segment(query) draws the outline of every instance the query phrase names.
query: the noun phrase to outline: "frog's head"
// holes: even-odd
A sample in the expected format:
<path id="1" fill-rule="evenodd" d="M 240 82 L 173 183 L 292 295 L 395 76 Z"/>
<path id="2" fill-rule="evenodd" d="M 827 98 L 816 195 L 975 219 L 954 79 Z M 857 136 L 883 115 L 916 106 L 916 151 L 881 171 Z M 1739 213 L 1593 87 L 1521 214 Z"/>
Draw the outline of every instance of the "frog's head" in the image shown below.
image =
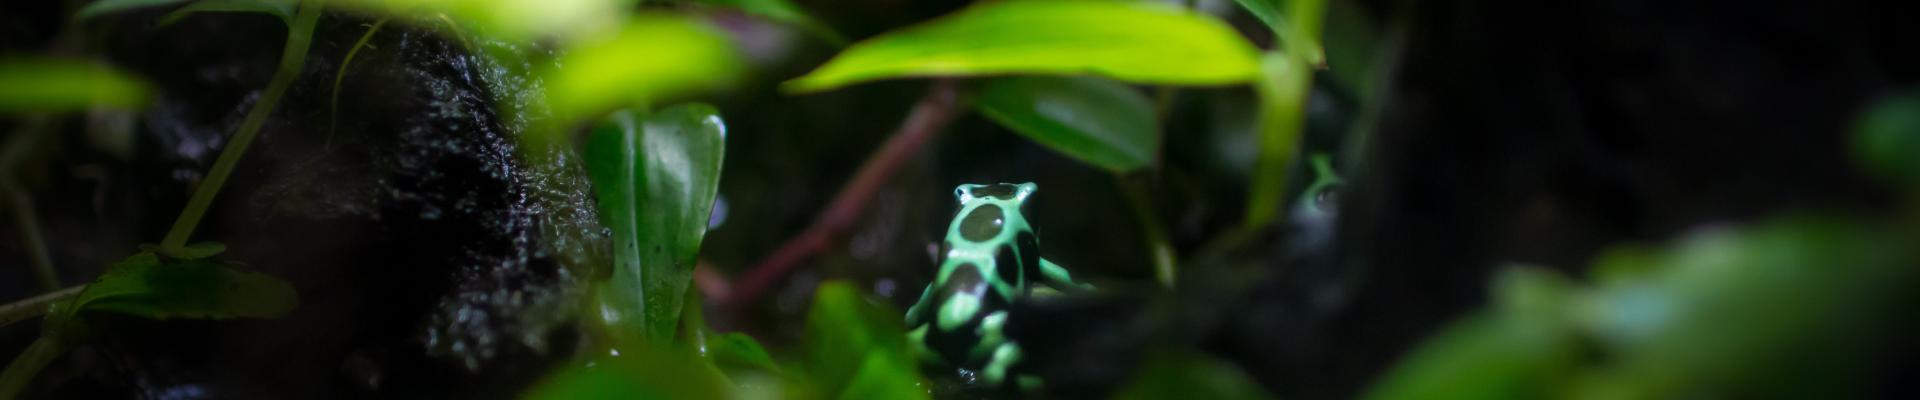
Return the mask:
<path id="1" fill-rule="evenodd" d="M 1016 203 L 1022 203 L 1037 189 L 1037 185 L 1029 182 L 1016 184 L 1005 183 L 991 184 L 961 184 L 955 190 L 956 199 L 964 206 L 977 201 L 1002 201 Z"/>

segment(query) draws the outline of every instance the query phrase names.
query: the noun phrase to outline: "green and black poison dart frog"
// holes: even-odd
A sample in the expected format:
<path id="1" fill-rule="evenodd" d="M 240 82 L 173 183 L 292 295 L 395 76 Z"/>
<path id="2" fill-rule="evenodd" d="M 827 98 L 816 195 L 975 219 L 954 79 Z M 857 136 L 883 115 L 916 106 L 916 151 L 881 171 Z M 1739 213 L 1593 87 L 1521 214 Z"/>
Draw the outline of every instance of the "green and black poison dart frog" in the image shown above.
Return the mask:
<path id="1" fill-rule="evenodd" d="M 1009 370 L 1021 361 L 1021 348 L 1004 335 L 1008 307 L 1033 295 L 1036 283 L 1057 291 L 1091 289 L 1088 285 L 1075 283 L 1067 270 L 1040 257 L 1037 238 L 1022 211 L 1022 206 L 1038 187 L 1032 183 L 1010 184 L 1002 183 L 989 185 L 969 184 L 957 186 L 955 193 L 961 207 L 948 228 L 936 277 L 905 315 L 910 337 L 925 362 L 975 371 L 990 385 L 998 386 L 1007 381 Z M 1023 387 L 1037 383 L 1021 377 Z"/>

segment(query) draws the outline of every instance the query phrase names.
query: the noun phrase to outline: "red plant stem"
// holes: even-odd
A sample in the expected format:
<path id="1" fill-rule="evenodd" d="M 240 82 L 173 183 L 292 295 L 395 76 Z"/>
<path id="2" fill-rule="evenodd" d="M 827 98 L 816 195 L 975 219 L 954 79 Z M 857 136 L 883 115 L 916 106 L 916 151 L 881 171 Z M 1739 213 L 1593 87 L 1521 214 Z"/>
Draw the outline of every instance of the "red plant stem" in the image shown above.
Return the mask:
<path id="1" fill-rule="evenodd" d="M 827 207 L 805 231 L 790 239 L 747 272 L 725 303 L 733 305 L 752 304 L 800 264 L 828 247 L 834 238 L 851 226 L 866 208 L 868 203 L 893 174 L 948 125 L 958 114 L 956 86 L 952 80 L 937 80 L 913 108 L 909 116 L 891 136 L 859 169 L 852 181 L 842 187 Z"/>

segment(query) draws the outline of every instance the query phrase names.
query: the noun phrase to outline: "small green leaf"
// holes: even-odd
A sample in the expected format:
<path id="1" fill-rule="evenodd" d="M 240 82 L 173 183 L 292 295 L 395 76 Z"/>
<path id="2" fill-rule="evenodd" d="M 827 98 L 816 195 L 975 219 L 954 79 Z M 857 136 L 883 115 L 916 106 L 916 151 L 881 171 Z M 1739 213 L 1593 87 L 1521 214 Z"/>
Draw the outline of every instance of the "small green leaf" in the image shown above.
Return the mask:
<path id="1" fill-rule="evenodd" d="M 153 252 L 168 258 L 187 260 L 210 258 L 224 252 L 227 247 L 221 242 L 201 242 L 183 246 L 177 249 L 167 249 L 159 245 L 144 244 L 139 246 L 140 251 Z"/>
<path id="2" fill-rule="evenodd" d="M 845 398 L 886 398 L 897 399 L 928 398 L 923 381 L 918 372 L 918 365 L 907 344 L 899 313 L 869 302 L 852 286 L 838 281 L 822 283 L 816 290 L 814 301 L 808 314 L 805 340 L 811 368 L 807 371 L 828 397 Z"/>
<path id="3" fill-rule="evenodd" d="M 771 20 L 792 25 L 835 45 L 843 45 L 847 42 L 844 37 L 808 14 L 789 0 L 698 0 L 711 4 L 736 8 L 744 12 Z"/>
<path id="4" fill-rule="evenodd" d="M 193 14 L 204 12 L 246 12 L 261 13 L 276 16 L 290 26 L 299 0 L 198 0 L 193 3 L 172 12 L 161 18 L 156 24 L 161 26 L 170 25 Z"/>
<path id="5" fill-rule="evenodd" d="M 857 43 L 812 73 L 783 84 L 786 90 L 797 92 L 821 91 L 864 81 L 906 77 L 1023 74 L 1093 74 L 1136 83 L 1199 85 L 1222 85 L 1248 82 L 1259 74 L 1257 51 L 1236 32 L 1215 18 L 1168 5 L 1146 2 L 1081 1 L 1006 1 L 983 3 L 927 23 L 889 33 Z"/>
<path id="6" fill-rule="evenodd" d="M 569 125 L 614 109 L 632 106 L 645 108 L 663 99 L 718 87 L 729 83 L 738 72 L 740 64 L 732 44 L 718 31 L 698 22 L 682 17 L 649 14 L 635 16 L 625 29 L 608 39 L 580 44 L 569 50 L 557 63 L 558 67 L 546 70 L 542 74 L 547 85 L 547 103 L 559 123 Z"/>
<path id="7" fill-rule="evenodd" d="M 1156 354 L 1146 361 L 1140 373 L 1126 386 L 1120 389 L 1114 398 L 1127 400 L 1140 399 L 1167 399 L 1184 398 L 1207 399 L 1263 399 L 1272 397 L 1241 370 L 1228 363 L 1202 355 L 1186 353 Z"/>
<path id="8" fill-rule="evenodd" d="M 994 79 L 980 92 L 977 106 L 982 113 L 1002 125 L 1030 139 L 1083 162 L 1114 172 L 1129 172 L 1149 165 L 1157 152 L 1158 141 L 1154 135 L 1158 127 L 1151 101 L 1134 88 L 1105 79 L 1089 77 L 1011 77 Z"/>
<path id="9" fill-rule="evenodd" d="M 99 0 L 91 3 L 76 12 L 75 18 L 84 20 L 106 14 L 120 12 L 134 9 L 181 3 L 189 0 Z"/>
<path id="10" fill-rule="evenodd" d="M 585 154 L 603 223 L 613 231 L 614 265 L 610 278 L 600 286 L 598 297 L 603 311 L 613 313 L 607 322 L 612 328 L 660 342 L 672 339 L 682 304 L 717 192 L 724 154 L 725 127 L 716 110 L 705 104 L 670 107 L 643 120 L 633 111 L 616 112 L 593 131 Z"/>
<path id="11" fill-rule="evenodd" d="M 726 379 L 705 363 L 693 357 L 678 352 L 659 350 L 646 350 L 620 356 L 602 356 L 584 365 L 565 368 L 551 375 L 522 397 L 530 399 L 713 399 L 729 398 Z"/>
<path id="12" fill-rule="evenodd" d="M 1325 18 L 1326 0 L 1236 0 L 1241 6 L 1263 22 L 1278 36 L 1285 47 L 1282 50 L 1295 54 L 1313 64 L 1323 64 L 1325 57 L 1320 41 L 1321 26 Z"/>
<path id="13" fill-rule="evenodd" d="M 143 80 L 97 63 L 79 60 L 32 57 L 0 58 L 0 89 L 0 114 L 14 114 L 36 112 L 70 112 L 98 106 L 132 109 L 147 104 L 151 87 Z"/>
<path id="14" fill-rule="evenodd" d="M 737 332 L 728 333 L 709 336 L 706 350 L 712 357 L 715 363 L 722 366 L 750 368 L 754 368 L 770 371 L 779 371 L 779 367 L 767 352 L 753 337 Z"/>
<path id="15" fill-rule="evenodd" d="M 1892 183 L 1912 188 L 1920 187 L 1920 95 L 1907 93 L 1880 101 L 1866 109 L 1858 118 L 1853 131 L 1853 151 L 1858 163 L 1874 176 Z"/>
<path id="16" fill-rule="evenodd" d="M 183 260 L 163 265 L 159 257 L 151 253 L 140 253 L 112 266 L 106 274 L 85 289 L 72 300 L 71 312 L 106 311 L 157 319 L 178 318 L 270 318 L 285 314 L 296 306 L 297 300 L 293 287 L 285 281 L 263 274 L 239 271 L 226 266 L 202 260 Z"/>

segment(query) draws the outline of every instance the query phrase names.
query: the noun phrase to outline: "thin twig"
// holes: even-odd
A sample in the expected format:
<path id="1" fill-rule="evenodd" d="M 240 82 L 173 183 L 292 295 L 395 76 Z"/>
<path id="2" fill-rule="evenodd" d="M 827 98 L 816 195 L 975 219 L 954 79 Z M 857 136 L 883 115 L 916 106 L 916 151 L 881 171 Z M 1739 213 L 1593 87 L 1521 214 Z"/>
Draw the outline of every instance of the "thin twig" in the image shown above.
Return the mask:
<path id="1" fill-rule="evenodd" d="M 24 246 L 30 258 L 30 264 L 42 291 L 53 291 L 60 287 L 47 245 L 38 223 L 38 213 L 31 197 L 20 183 L 16 174 L 26 154 L 35 150 L 48 133 L 54 130 L 52 119 L 44 115 L 32 115 L 7 140 L 5 149 L 0 149 L 0 193 L 4 193 L 9 207 L 13 213 L 21 235 L 25 241 Z"/>
<path id="2" fill-rule="evenodd" d="M 861 166 L 854 178 L 839 191 L 828 206 L 805 231 L 790 239 L 747 272 L 733 292 L 733 296 L 722 301 L 731 305 L 750 304 L 796 267 L 827 247 L 833 238 L 847 229 L 867 209 L 867 204 L 892 175 L 950 123 L 958 115 L 957 92 L 952 80 L 937 80 L 915 106 L 908 117 L 883 145 Z"/>
<path id="3" fill-rule="evenodd" d="M 4 326 L 43 315 L 48 311 L 48 306 L 55 302 L 60 301 L 77 294 L 84 289 L 86 285 L 78 285 L 0 306 L 0 326 Z"/>

